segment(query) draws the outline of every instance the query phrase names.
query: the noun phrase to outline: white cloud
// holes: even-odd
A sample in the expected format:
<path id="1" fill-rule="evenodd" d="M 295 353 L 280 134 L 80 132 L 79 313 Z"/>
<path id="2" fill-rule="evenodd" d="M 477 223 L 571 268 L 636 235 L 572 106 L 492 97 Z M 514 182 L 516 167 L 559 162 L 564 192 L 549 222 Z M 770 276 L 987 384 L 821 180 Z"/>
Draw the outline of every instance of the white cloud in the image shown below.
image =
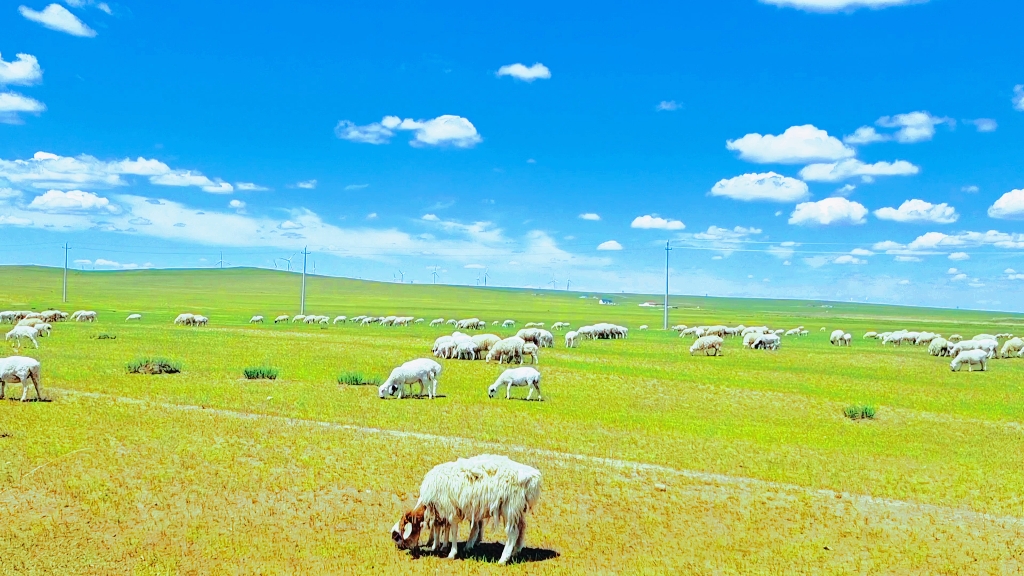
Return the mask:
<path id="1" fill-rule="evenodd" d="M 797 244 L 788 242 L 785 242 L 778 246 L 774 245 L 768 247 L 765 251 L 769 254 L 783 260 L 787 260 L 793 256 L 795 252 L 793 247 Z"/>
<path id="2" fill-rule="evenodd" d="M 965 252 L 954 252 L 948 255 L 948 259 L 954 261 L 962 261 L 970 259 L 970 255 Z"/>
<path id="3" fill-rule="evenodd" d="M 904 279 L 897 282 L 898 285 L 909 285 L 911 282 L 908 280 Z"/>
<path id="4" fill-rule="evenodd" d="M 869 183 L 875 176 L 905 176 L 919 174 L 920 168 L 906 161 L 900 160 L 891 163 L 882 161 L 872 164 L 867 164 L 857 159 L 849 159 L 834 163 L 821 163 L 806 165 L 799 173 L 801 178 L 808 181 L 829 182 L 837 182 L 858 176 Z"/>
<path id="5" fill-rule="evenodd" d="M 485 267 L 484 265 L 476 264 L 468 264 L 463 267 L 466 269 L 484 269 Z"/>
<path id="6" fill-rule="evenodd" d="M 864 8 L 879 9 L 896 6 L 927 2 L 929 0 L 761 0 L 761 2 L 782 7 L 789 7 L 812 12 L 837 12 Z"/>
<path id="7" fill-rule="evenodd" d="M 708 240 L 726 242 L 737 242 L 747 238 L 751 235 L 761 234 L 762 230 L 758 228 L 737 226 L 732 229 L 724 228 L 712 225 L 704 232 L 693 234 L 692 238 L 699 240 Z"/>
<path id="8" fill-rule="evenodd" d="M 922 260 L 921 258 L 914 256 L 899 255 L 894 257 L 895 262 L 921 262 Z"/>
<path id="9" fill-rule="evenodd" d="M 978 132 L 992 132 L 998 129 L 998 124 L 996 120 L 987 118 L 979 118 L 968 121 L 969 123 L 973 124 Z"/>
<path id="10" fill-rule="evenodd" d="M 578 216 L 581 219 L 591 221 L 600 221 L 601 217 L 595 213 L 583 213 Z"/>
<path id="11" fill-rule="evenodd" d="M 953 267 L 952 267 L 947 270 L 947 274 L 954 275 L 952 274 L 957 274 L 960 272 L 957 268 Z"/>
<path id="12" fill-rule="evenodd" d="M 517 63 L 500 67 L 496 74 L 499 77 L 506 76 L 510 76 L 519 80 L 530 83 L 538 79 L 547 79 L 551 78 L 550 70 L 545 66 L 539 62 L 528 67 L 520 63 Z"/>
<path id="13" fill-rule="evenodd" d="M 16 216 L 4 215 L 0 215 L 0 226 L 12 225 L 17 226 L 30 226 L 34 224 L 33 220 L 26 218 Z"/>
<path id="14" fill-rule="evenodd" d="M 429 221 L 436 222 L 440 221 L 440 218 L 434 214 L 433 214 L 427 213 L 429 214 L 425 214 L 420 218 L 423 220 Z"/>
<path id="15" fill-rule="evenodd" d="M 891 140 L 891 136 L 879 134 L 873 126 L 862 126 L 855 131 L 852 135 L 848 135 L 843 138 L 844 142 L 855 145 L 864 145 Z"/>
<path id="16" fill-rule="evenodd" d="M 1024 189 L 1015 189 L 1002 195 L 993 205 L 989 207 L 987 212 L 990 217 L 1000 219 L 1020 219 L 1024 218 Z"/>
<path id="17" fill-rule="evenodd" d="M 229 207 L 238 210 L 246 208 L 246 203 L 240 200 L 234 199 L 229 202 Z"/>
<path id="18" fill-rule="evenodd" d="M 150 182 L 157 185 L 184 187 L 194 186 L 211 193 L 231 193 L 234 189 L 232 185 L 219 179 L 213 180 L 197 171 L 185 170 L 174 170 L 162 174 L 150 177 Z"/>
<path id="19" fill-rule="evenodd" d="M 348 191 L 355 190 L 360 190 L 369 187 L 369 184 L 349 184 L 344 187 L 344 190 Z"/>
<path id="20" fill-rule="evenodd" d="M 814 202 L 806 202 L 798 204 L 788 220 L 790 224 L 806 226 L 811 225 L 854 224 L 864 224 L 868 211 L 862 204 L 839 197 L 833 197 Z"/>
<path id="21" fill-rule="evenodd" d="M 962 281 L 967 280 L 968 276 L 964 273 L 956 273 L 956 274 L 952 276 L 951 281 Z"/>
<path id="22" fill-rule="evenodd" d="M 304 225 L 298 222 L 295 222 L 291 220 L 285 220 L 279 224 L 278 228 L 285 230 L 295 230 L 304 228 Z"/>
<path id="23" fill-rule="evenodd" d="M 645 215 L 636 217 L 631 224 L 631 228 L 645 229 L 680 230 L 685 228 L 684 223 L 678 220 L 667 219 L 659 217 L 655 215 Z"/>
<path id="24" fill-rule="evenodd" d="M 15 60 L 8 62 L 3 61 L 2 56 L 0 56 L 0 85 L 33 85 L 42 81 L 42 71 L 35 56 L 23 53 L 18 53 Z"/>
<path id="25" fill-rule="evenodd" d="M 903 202 L 898 209 L 890 207 L 881 208 L 873 212 L 878 219 L 902 222 L 926 222 L 942 224 L 949 224 L 955 222 L 959 217 L 954 208 L 945 203 L 935 205 L 919 199 L 912 199 Z"/>
<path id="26" fill-rule="evenodd" d="M 850 255 L 841 255 L 833 260 L 832 263 L 841 265 L 846 264 L 852 264 L 854 265 L 865 264 L 868 262 L 866 260 Z"/>
<path id="27" fill-rule="evenodd" d="M 955 126 L 955 120 L 947 117 L 936 117 L 925 111 L 917 111 L 908 113 L 882 117 L 875 123 L 880 126 L 890 128 L 899 128 L 893 137 L 896 141 L 902 143 L 913 143 L 931 140 L 935 134 L 935 127 L 940 124 L 948 124 L 951 128 Z"/>
<path id="28" fill-rule="evenodd" d="M 310 180 L 297 182 L 295 185 L 297 188 L 304 189 L 315 189 L 317 185 L 317 179 L 312 179 Z"/>
<path id="29" fill-rule="evenodd" d="M 961 192 L 970 193 L 976 193 L 980 191 L 979 187 L 975 185 L 968 185 L 961 188 Z"/>
<path id="30" fill-rule="evenodd" d="M 1009 249 L 1024 249 L 1024 234 L 1012 234 L 991 230 L 985 232 L 966 231 L 955 235 L 950 235 L 938 232 L 930 232 L 919 236 L 907 245 L 891 241 L 878 242 L 874 245 L 874 249 L 890 254 L 915 255 L 935 254 L 944 248 L 957 248 L 987 246 Z"/>
<path id="31" fill-rule="evenodd" d="M 367 220 L 373 220 L 378 218 L 378 214 L 375 212 L 368 214 L 366 217 Z"/>
<path id="32" fill-rule="evenodd" d="M 471 147 L 483 141 L 476 129 L 468 119 L 453 115 L 443 115 L 433 119 L 425 120 L 400 119 L 396 116 L 385 116 L 381 122 L 359 126 L 347 120 L 340 121 L 335 129 L 336 137 L 356 142 L 375 144 L 387 144 L 396 130 L 412 131 L 415 137 L 409 144 L 417 147 L 432 145 L 436 146 L 447 145 L 463 148 Z"/>
<path id="33" fill-rule="evenodd" d="M 23 5 L 18 8 L 21 15 L 27 19 L 38 23 L 50 29 L 67 33 L 71 35 L 82 37 L 95 37 L 97 32 L 86 25 L 73 14 L 61 5 L 54 3 L 47 6 L 41 11 L 35 11 Z"/>
<path id="34" fill-rule="evenodd" d="M 845 185 L 835 190 L 834 195 L 838 196 L 847 197 L 851 195 L 856 188 L 856 186 L 851 184 L 845 184 Z"/>
<path id="35" fill-rule="evenodd" d="M 598 245 L 597 250 L 606 251 L 616 251 L 624 249 L 621 244 L 614 240 L 609 240 Z"/>
<path id="36" fill-rule="evenodd" d="M 675 111 L 680 109 L 683 105 L 673 100 L 667 101 L 661 101 L 656 107 L 656 111 Z"/>
<path id="37" fill-rule="evenodd" d="M 29 209 L 51 212 L 82 212 L 102 210 L 113 213 L 119 212 L 119 208 L 111 203 L 107 198 L 101 197 L 89 192 L 78 190 L 72 190 L 65 192 L 58 190 L 50 190 L 34 198 L 28 206 Z"/>
<path id="38" fill-rule="evenodd" d="M 711 196 L 723 196 L 738 200 L 749 201 L 795 202 L 805 198 L 809 195 L 807 184 L 800 180 L 780 175 L 774 172 L 766 173 L 749 173 L 729 179 L 722 179 L 714 185 L 710 192 Z"/>
<path id="39" fill-rule="evenodd" d="M 758 163 L 783 163 L 788 164 L 838 160 L 852 157 L 856 154 L 853 149 L 846 146 L 839 140 L 810 124 L 790 127 L 781 135 L 763 135 L 756 133 L 748 134 L 736 140 L 728 140 L 726 146 L 728 150 L 738 151 L 741 159 Z"/>
<path id="40" fill-rule="evenodd" d="M 99 258 L 93 262 L 94 267 L 112 268 L 126 270 L 132 270 L 140 268 L 139 264 L 131 263 L 120 263 L 115 261 Z"/>
<path id="41" fill-rule="evenodd" d="M 0 203 L 2 203 L 15 198 L 19 198 L 23 195 L 21 191 L 10 188 L 0 187 Z"/>
<path id="42" fill-rule="evenodd" d="M 244 182 L 235 182 L 235 188 L 240 191 L 266 191 L 271 190 L 267 187 L 262 186 L 254 183 Z"/>
<path id="43" fill-rule="evenodd" d="M 856 256 L 871 256 L 875 254 L 872 251 L 860 248 L 856 248 L 851 250 L 850 254 Z"/>
<path id="44" fill-rule="evenodd" d="M 1012 99 L 1013 106 L 1015 110 L 1020 111 L 1024 111 L 1024 85 L 1016 85 L 1013 90 L 1014 92 Z"/>
<path id="45" fill-rule="evenodd" d="M 791 264 L 791 262 L 789 260 L 785 260 L 782 264 L 785 266 L 790 266 Z"/>
<path id="46" fill-rule="evenodd" d="M 0 92 L 0 122 L 11 124 L 20 124 L 21 120 L 18 114 L 23 113 L 37 114 L 43 112 L 46 108 L 44 104 L 38 101 L 15 92 Z"/>

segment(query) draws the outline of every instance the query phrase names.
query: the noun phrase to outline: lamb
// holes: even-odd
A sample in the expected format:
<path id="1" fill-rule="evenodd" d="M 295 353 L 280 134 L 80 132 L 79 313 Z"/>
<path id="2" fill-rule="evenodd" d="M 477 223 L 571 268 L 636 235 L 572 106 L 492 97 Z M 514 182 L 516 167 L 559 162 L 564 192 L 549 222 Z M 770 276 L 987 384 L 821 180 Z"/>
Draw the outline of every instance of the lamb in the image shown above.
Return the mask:
<path id="1" fill-rule="evenodd" d="M 578 334 L 576 331 L 570 331 L 565 334 L 565 348 L 575 348 L 578 346 L 578 342 L 577 338 Z"/>
<path id="2" fill-rule="evenodd" d="M 35 338 L 40 334 L 36 328 L 28 326 L 16 326 L 6 334 L 5 341 L 15 339 L 19 348 L 21 347 L 21 338 L 27 338 L 33 343 L 35 348 L 39 348 L 38 342 Z"/>
<path id="3" fill-rule="evenodd" d="M 987 361 L 989 357 L 985 351 L 980 349 L 974 350 L 966 350 L 958 353 L 950 365 L 951 371 L 959 371 L 963 364 L 968 364 L 969 372 L 973 372 L 973 365 L 980 365 L 980 370 L 983 371 L 987 370 Z"/>
<path id="4" fill-rule="evenodd" d="M 952 345 L 953 344 L 941 337 L 937 337 L 930 341 L 928 352 L 930 356 L 938 356 L 940 357 L 949 355 L 949 350 Z"/>
<path id="5" fill-rule="evenodd" d="M 264 321 L 264 317 L 261 315 L 255 315 L 250 319 L 249 323 L 252 324 L 262 324 Z"/>
<path id="6" fill-rule="evenodd" d="M 492 518 L 495 523 L 503 522 L 506 534 L 506 543 L 498 564 L 505 564 L 522 549 L 525 539 L 526 515 L 536 504 L 540 496 L 542 478 L 540 472 L 534 468 L 515 462 L 504 456 L 483 455 L 438 465 L 427 473 L 420 487 L 420 495 L 415 507 L 405 513 L 392 529 L 392 538 L 398 548 L 418 551 L 421 531 L 425 528 L 430 531 L 434 549 L 443 537 L 452 544 L 448 559 L 454 559 L 457 554 L 459 523 L 464 519 L 470 521 L 470 531 L 465 550 L 471 550 L 481 538 L 485 521 Z"/>
<path id="7" fill-rule="evenodd" d="M 343 324 L 347 322 L 347 316 L 343 315 L 340 315 L 335 317 L 332 323 L 336 325 L 336 324 L 341 323 Z"/>
<path id="8" fill-rule="evenodd" d="M 466 340 L 457 343 L 455 354 L 456 358 L 462 360 L 475 360 L 477 355 L 478 347 L 472 340 Z"/>
<path id="9" fill-rule="evenodd" d="M 497 360 L 499 364 L 504 363 L 522 363 L 522 358 L 526 342 L 522 338 L 516 337 L 511 337 L 502 340 L 492 346 L 489 351 L 486 357 L 487 362 Z"/>
<path id="10" fill-rule="evenodd" d="M 0 400 L 5 398 L 5 384 L 19 383 L 22 388 L 21 402 L 26 402 L 29 388 L 28 383 L 31 382 L 35 390 L 36 398 L 42 401 L 40 372 L 41 368 L 40 362 L 32 358 L 20 356 L 13 356 L 0 359 Z"/>
<path id="11" fill-rule="evenodd" d="M 284 322 L 287 323 L 289 320 L 289 315 L 285 314 L 281 315 L 280 315 L 274 319 L 274 323 L 276 324 Z"/>
<path id="12" fill-rule="evenodd" d="M 535 344 L 529 343 L 525 343 L 523 350 L 523 355 L 524 361 L 527 356 L 532 357 L 532 363 L 539 366 L 539 359 L 538 352 L 539 348 Z"/>
<path id="13" fill-rule="evenodd" d="M 845 333 L 842 329 L 837 329 L 832 332 L 830 336 L 830 342 L 832 345 L 836 345 L 840 346 L 843 345 L 843 337 Z"/>
<path id="14" fill-rule="evenodd" d="M 406 362 L 392 371 L 388 378 L 379 388 L 378 392 L 379 398 L 383 399 L 387 396 L 397 395 L 400 400 L 403 396 L 407 387 L 418 382 L 421 387 L 421 391 L 426 390 L 430 399 L 434 399 L 436 395 L 437 379 L 443 371 L 441 365 L 431 359 L 421 358 Z"/>
<path id="15" fill-rule="evenodd" d="M 852 340 L 852 335 L 848 333 L 844 333 L 842 337 L 842 341 L 847 347 L 851 346 Z"/>
<path id="16" fill-rule="evenodd" d="M 522 367 L 505 370 L 489 388 L 488 393 L 489 398 L 494 398 L 495 392 L 502 386 L 506 386 L 506 399 L 510 399 L 510 392 L 512 387 L 529 387 L 528 397 L 525 399 L 530 400 L 535 389 L 538 394 L 538 400 L 542 400 L 540 385 L 541 373 L 533 367 Z"/>
<path id="17" fill-rule="evenodd" d="M 713 355 L 718 356 L 721 352 L 721 348 L 724 341 L 720 336 L 702 336 L 695 341 L 694 343 L 689 349 L 691 357 L 696 351 L 703 351 L 705 355 Z M 712 350 L 714 354 L 709 354 Z"/>
<path id="18" fill-rule="evenodd" d="M 639 331 L 647 331 L 648 329 L 648 325 L 644 324 L 645 325 L 640 325 L 638 328 Z"/>
<path id="19" fill-rule="evenodd" d="M 1014 337 L 1006 341 L 1003 345 L 999 355 L 1000 358 L 1007 358 L 1020 352 L 1024 347 L 1024 340 L 1018 337 Z"/>
<path id="20" fill-rule="evenodd" d="M 40 337 L 47 336 L 51 334 L 52 327 L 50 324 L 43 322 L 45 323 L 39 323 L 33 327 L 38 331 Z"/>
<path id="21" fill-rule="evenodd" d="M 444 324 L 445 319 L 441 318 L 436 318 L 429 323 L 429 326 L 434 327 L 434 326 L 438 326 Z"/>
<path id="22" fill-rule="evenodd" d="M 125 320 L 125 322 L 131 321 L 134 320 L 140 320 L 142 319 L 142 315 L 137 313 L 133 313 L 133 314 L 128 315 Z"/>

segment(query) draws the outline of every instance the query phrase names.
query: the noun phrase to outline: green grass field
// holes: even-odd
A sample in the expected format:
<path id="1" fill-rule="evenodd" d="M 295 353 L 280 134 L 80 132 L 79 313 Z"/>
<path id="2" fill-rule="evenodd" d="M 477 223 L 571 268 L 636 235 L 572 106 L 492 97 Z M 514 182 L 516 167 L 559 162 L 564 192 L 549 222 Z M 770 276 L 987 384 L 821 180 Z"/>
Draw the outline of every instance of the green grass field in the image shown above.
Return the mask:
<path id="1" fill-rule="evenodd" d="M 568 351 L 556 335 L 556 348 L 541 352 L 544 402 L 490 400 L 485 390 L 502 369 L 482 362 L 445 361 L 437 400 L 380 401 L 373 386 L 338 385 L 337 376 L 348 370 L 382 378 L 400 362 L 429 355 L 432 342 L 445 328 L 276 325 L 248 326 L 249 316 L 298 313 L 298 275 L 249 269 L 70 273 L 68 304 L 60 304 L 60 269 L 0 267 L 0 309 L 97 310 L 98 324 L 61 323 L 27 355 L 41 359 L 47 403 L 0 402 L 0 574 L 408 573 L 1015 574 L 1024 572 L 1024 361 L 998 360 L 984 373 L 951 373 L 946 359 L 929 357 L 923 347 L 886 348 L 860 337 L 866 330 L 927 329 L 947 334 L 1024 333 L 1022 315 L 835 303 L 674 297 L 670 323 L 808 327 L 810 336 L 784 338 L 780 352 L 742 350 L 740 339 L 728 339 L 723 358 L 690 357 L 686 341 L 662 330 L 636 331 L 639 324 L 661 327 L 661 311 L 636 306 L 651 297 L 608 294 L 618 305 L 605 307 L 579 293 L 388 284 L 319 277 L 308 278 L 306 312 L 326 315 L 391 314 L 573 323 L 616 322 L 632 328 L 629 340 L 587 341 Z M 439 462 L 489 451 L 501 452 L 543 471 L 542 503 L 530 516 L 524 561 L 508 567 L 495 566 L 495 545 L 468 559 L 413 558 L 394 549 L 387 531 L 414 497 L 424 473 Z M 146 355 L 181 361 L 182 373 L 155 376 L 126 373 L 125 364 Z M 210 316 L 208 328 L 173 327 L 172 318 L 186 310 Z M 855 335 L 852 348 L 834 348 L 819 327 L 842 328 Z M 851 421 L 842 412 L 853 404 L 875 406 L 875 419 Z M 276 380 L 244 378 L 246 367 L 274 367 Z M 144 316 L 140 323 L 123 322 L 134 311 Z M 515 330 L 488 329 L 505 337 Z"/>

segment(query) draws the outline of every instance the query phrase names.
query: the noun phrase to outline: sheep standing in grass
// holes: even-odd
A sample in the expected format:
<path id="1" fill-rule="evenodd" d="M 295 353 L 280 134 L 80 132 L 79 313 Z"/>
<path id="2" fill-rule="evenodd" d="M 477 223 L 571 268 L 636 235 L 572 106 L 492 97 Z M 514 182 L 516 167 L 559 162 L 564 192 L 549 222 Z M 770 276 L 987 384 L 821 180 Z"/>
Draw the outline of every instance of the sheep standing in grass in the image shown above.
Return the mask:
<path id="1" fill-rule="evenodd" d="M 852 335 L 848 333 L 844 333 L 842 337 L 842 340 L 844 344 L 848 347 L 850 347 L 852 343 Z"/>
<path id="2" fill-rule="evenodd" d="M 979 349 L 974 350 L 966 350 L 958 353 L 950 365 L 951 371 L 959 371 L 963 364 L 967 364 L 970 372 L 972 372 L 975 365 L 979 365 L 981 371 L 987 370 L 987 361 L 989 357 L 986 351 Z"/>
<path id="3" fill-rule="evenodd" d="M 290 317 L 286 314 L 282 315 L 280 315 L 274 319 L 274 324 L 284 323 L 288 322 Z"/>
<path id="4" fill-rule="evenodd" d="M 334 317 L 333 324 L 339 324 L 337 323 L 345 324 L 347 320 L 347 316 L 341 315 Z"/>
<path id="5" fill-rule="evenodd" d="M 705 355 L 713 355 L 718 356 L 721 352 L 721 348 L 724 342 L 722 338 L 718 336 L 702 336 L 695 341 L 694 343 L 689 349 L 691 357 L 696 351 L 703 351 Z"/>
<path id="6" fill-rule="evenodd" d="M 437 318 L 433 320 L 428 324 L 432 327 L 441 325 L 445 322 L 444 318 Z"/>
<path id="7" fill-rule="evenodd" d="M 133 314 L 128 315 L 125 320 L 125 322 L 131 321 L 136 320 L 134 321 L 139 321 L 142 319 L 142 315 L 137 313 L 133 313 Z"/>
<path id="8" fill-rule="evenodd" d="M 24 326 L 33 327 L 44 322 L 38 317 L 29 317 L 21 320 L 17 322 L 16 326 Z"/>
<path id="9" fill-rule="evenodd" d="M 501 326 L 505 328 L 509 328 L 517 326 L 515 321 L 510 319 L 507 319 L 502 322 Z"/>
<path id="10" fill-rule="evenodd" d="M 578 345 L 578 333 L 575 331 L 570 331 L 565 334 L 565 348 L 576 348 Z"/>
<path id="11" fill-rule="evenodd" d="M 877 332 L 872 331 L 868 331 L 863 335 L 863 339 L 874 339 L 878 336 Z"/>
<path id="12" fill-rule="evenodd" d="M 950 342 L 957 343 L 963 340 L 963 337 L 959 334 L 953 334 L 948 339 Z"/>
<path id="13" fill-rule="evenodd" d="M 191 325 L 195 314 L 187 313 L 182 313 L 177 316 L 174 321 L 174 325 Z"/>
<path id="14" fill-rule="evenodd" d="M 251 318 L 249 322 L 251 324 L 260 324 L 264 323 L 264 317 L 261 315 L 256 315 Z"/>
<path id="15" fill-rule="evenodd" d="M 749 348 L 756 349 L 773 350 L 778 351 L 781 341 L 780 337 L 776 334 L 761 334 L 754 340 Z"/>
<path id="16" fill-rule="evenodd" d="M 502 340 L 492 346 L 489 351 L 486 357 L 487 362 L 497 360 L 499 364 L 506 363 L 522 363 L 522 359 L 526 342 L 522 338 L 516 337 L 511 337 Z"/>
<path id="17" fill-rule="evenodd" d="M 5 341 L 15 340 L 20 349 L 22 338 L 27 338 L 32 342 L 35 348 L 39 348 L 38 342 L 36 339 L 39 334 L 37 329 L 35 327 L 27 326 L 16 326 L 6 334 Z"/>
<path id="18" fill-rule="evenodd" d="M 476 335 L 471 338 L 472 342 L 477 346 L 477 354 L 476 359 L 483 359 L 492 346 L 498 343 L 502 339 L 498 336 L 493 334 L 479 334 L 481 335 Z"/>
<path id="19" fill-rule="evenodd" d="M 994 358 L 998 345 L 997 340 L 969 340 L 962 341 L 954 345 L 950 350 L 950 356 L 956 357 L 961 351 L 982 350 L 988 355 L 988 358 Z"/>
<path id="20" fill-rule="evenodd" d="M 1018 337 L 1014 337 L 1006 341 L 1002 347 L 999 356 L 1001 358 L 1008 358 L 1012 355 L 1017 355 L 1017 353 L 1024 349 L 1024 340 Z"/>
<path id="21" fill-rule="evenodd" d="M 512 387 L 529 387 L 529 391 L 527 396 L 527 400 L 531 400 L 534 389 L 538 394 L 538 400 L 542 400 L 540 385 L 541 373 L 533 367 L 521 367 L 505 370 L 489 388 L 488 393 L 489 398 L 493 398 L 497 390 L 504 385 L 507 388 L 506 393 L 506 399 L 510 399 L 510 392 Z"/>
<path id="22" fill-rule="evenodd" d="M 949 355 L 949 349 L 952 344 L 945 339 L 940 337 L 931 340 L 929 344 L 928 351 L 929 355 L 941 357 Z"/>
<path id="23" fill-rule="evenodd" d="M 843 330 L 837 329 L 832 332 L 830 336 L 830 343 L 833 345 L 842 346 L 844 342 L 843 341 L 843 337 L 845 333 Z"/>
<path id="24" fill-rule="evenodd" d="M 462 360 L 475 360 L 477 355 L 477 345 L 472 340 L 458 341 L 455 352 L 455 358 Z"/>
<path id="25" fill-rule="evenodd" d="M 45 323 L 40 323 L 34 326 L 38 333 L 38 336 L 42 337 L 46 336 L 50 336 L 52 328 L 51 324 Z"/>
<path id="26" fill-rule="evenodd" d="M 387 396 L 397 395 L 400 400 L 404 395 L 407 388 L 414 384 L 419 383 L 421 387 L 421 392 L 426 391 L 431 399 L 436 397 L 437 379 L 443 371 L 441 365 L 430 359 L 422 358 L 409 361 L 394 369 L 386 380 L 378 389 L 379 398 L 383 399 Z"/>
<path id="27" fill-rule="evenodd" d="M 638 327 L 638 331 L 647 331 L 648 329 L 648 325 L 644 324 L 645 325 L 641 325 Z"/>
<path id="28" fill-rule="evenodd" d="M 526 357 L 530 357 L 533 364 L 539 365 L 539 357 L 538 353 L 539 349 L 538 346 L 532 343 L 525 343 L 523 350 L 523 356 L 524 362 Z"/>
<path id="29" fill-rule="evenodd" d="M 304 321 L 306 317 L 305 315 L 299 314 L 292 317 L 291 322 L 291 323 L 300 322 Z"/>
<path id="30" fill-rule="evenodd" d="M 26 402 L 30 381 L 34 387 L 37 399 L 42 399 L 40 374 L 41 366 L 39 361 L 32 358 L 19 356 L 13 356 L 0 359 L 0 400 L 5 398 L 5 384 L 19 383 L 22 388 L 21 402 Z"/>

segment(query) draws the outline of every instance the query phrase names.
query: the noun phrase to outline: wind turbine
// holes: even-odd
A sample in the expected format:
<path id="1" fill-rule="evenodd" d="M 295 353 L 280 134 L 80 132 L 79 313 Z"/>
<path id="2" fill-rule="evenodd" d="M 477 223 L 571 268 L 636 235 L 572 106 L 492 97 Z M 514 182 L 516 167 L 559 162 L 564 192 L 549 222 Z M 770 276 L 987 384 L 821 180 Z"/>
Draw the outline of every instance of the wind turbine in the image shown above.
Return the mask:
<path id="1" fill-rule="evenodd" d="M 224 264 L 230 264 L 224 260 L 223 257 L 223 253 L 221 250 L 220 255 L 220 260 L 218 260 L 214 265 L 222 269 L 224 268 Z"/>
<path id="2" fill-rule="evenodd" d="M 279 259 L 284 261 L 287 262 L 287 271 L 290 272 L 291 270 L 291 266 L 292 260 L 297 253 L 293 253 L 292 255 L 287 258 L 276 258 L 275 261 L 275 267 L 276 265 L 276 260 Z"/>
<path id="3" fill-rule="evenodd" d="M 399 269 L 398 268 L 398 273 L 400 276 L 400 283 L 404 283 L 404 273 Z M 395 277 L 393 273 L 393 277 L 397 282 L 399 277 Z"/>
<path id="4" fill-rule="evenodd" d="M 569 291 L 571 283 L 571 279 L 567 274 L 566 291 Z"/>
<path id="5" fill-rule="evenodd" d="M 484 285 L 486 288 L 489 275 L 488 270 L 489 269 L 485 268 L 483 274 L 483 279 Z"/>
<path id="6" fill-rule="evenodd" d="M 553 273 L 552 278 L 553 279 L 549 282 L 552 286 L 552 288 L 554 291 L 557 287 L 557 282 Z"/>
<path id="7" fill-rule="evenodd" d="M 437 279 L 439 275 L 438 274 L 437 269 L 438 271 L 438 266 L 434 266 L 432 273 L 431 271 L 433 282 L 433 284 L 436 284 Z"/>

